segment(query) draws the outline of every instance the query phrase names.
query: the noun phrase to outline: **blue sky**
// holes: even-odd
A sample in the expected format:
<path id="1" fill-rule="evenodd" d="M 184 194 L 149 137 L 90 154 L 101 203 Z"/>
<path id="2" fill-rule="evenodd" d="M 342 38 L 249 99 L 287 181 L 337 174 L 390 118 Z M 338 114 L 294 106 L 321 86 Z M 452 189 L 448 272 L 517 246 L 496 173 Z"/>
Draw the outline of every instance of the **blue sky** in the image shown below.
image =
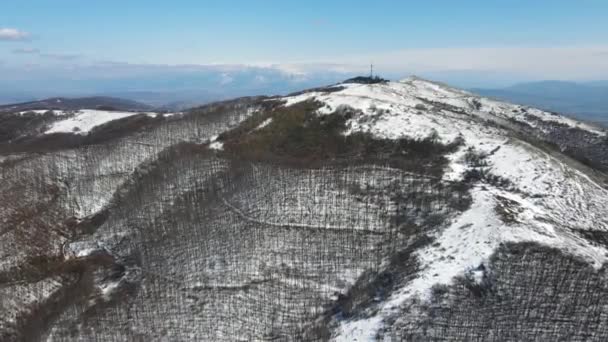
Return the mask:
<path id="1" fill-rule="evenodd" d="M 318 71 L 324 64 L 356 71 L 373 60 L 386 73 L 458 74 L 519 79 L 572 79 L 579 80 L 608 78 L 608 19 L 608 0 L 534 0 L 484 1 L 480 0 L 380 1 L 318 1 L 226 0 L 222 1 L 184 0 L 169 1 L 115 0 L 21 0 L 0 2 L 0 64 L 16 73 L 23 69 L 50 73 L 117 62 L 141 65 L 225 64 L 284 65 L 286 70 L 306 72 L 310 67 Z"/>

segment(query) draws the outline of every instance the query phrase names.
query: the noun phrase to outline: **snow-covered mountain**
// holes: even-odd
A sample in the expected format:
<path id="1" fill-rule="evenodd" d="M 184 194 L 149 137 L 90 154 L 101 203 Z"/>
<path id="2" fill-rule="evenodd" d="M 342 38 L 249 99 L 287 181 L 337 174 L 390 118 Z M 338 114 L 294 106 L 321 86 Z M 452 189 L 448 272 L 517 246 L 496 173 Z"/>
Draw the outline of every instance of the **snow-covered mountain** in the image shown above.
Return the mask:
<path id="1" fill-rule="evenodd" d="M 333 340 L 337 341 L 404 340 L 494 341 L 601 340 L 608 338 L 608 300 L 604 266 L 608 257 L 608 138 L 606 130 L 552 113 L 484 98 L 446 85 L 412 77 L 399 82 L 357 79 L 284 97 L 245 98 L 213 104 L 177 114 L 79 112 L 10 114 L 11 121 L 48 115 L 48 121 L 35 121 L 37 129 L 21 129 L 18 137 L 0 142 L 1 189 L 0 232 L 0 337 L 4 340 L 95 341 L 168 340 L 193 341 L 284 340 Z"/>
<path id="2" fill-rule="evenodd" d="M 435 134 L 440 141 L 449 143 L 462 138 L 462 147 L 447 157 L 451 160 L 443 179 L 448 182 L 462 180 L 469 172 L 478 168 L 507 181 L 508 186 L 479 183 L 471 190 L 472 202 L 470 208 L 452 219 L 446 227 L 436 233 L 434 244 L 416 252 L 422 268 L 417 278 L 398 289 L 368 317 L 342 322 L 337 340 L 373 339 L 387 320 L 398 317 L 398 310 L 415 296 L 427 301 L 434 285 L 451 285 L 456 277 L 470 273 L 480 285 L 488 269 L 479 266 L 486 264 L 501 245 L 511 242 L 533 242 L 552 247 L 585 260 L 595 268 L 601 268 L 607 260 L 608 250 L 585 238 L 580 232 L 608 232 L 608 191 L 605 183 L 586 174 L 560 155 L 535 146 L 525 139 L 516 137 L 519 125 L 533 127 L 541 137 L 558 128 L 579 130 L 606 143 L 606 132 L 598 128 L 558 115 L 520 106 L 494 101 L 452 88 L 413 77 L 401 82 L 372 85 L 344 84 L 339 91 L 328 93 L 307 93 L 286 99 L 287 105 L 309 100 L 320 101 L 323 105 L 317 113 L 326 115 L 343 106 L 353 107 L 360 114 L 346 122 L 349 130 L 344 133 L 367 132 L 379 138 L 397 139 L 404 138 L 422 139 Z M 467 156 L 472 152 L 483 158 L 483 166 L 473 163 Z"/>

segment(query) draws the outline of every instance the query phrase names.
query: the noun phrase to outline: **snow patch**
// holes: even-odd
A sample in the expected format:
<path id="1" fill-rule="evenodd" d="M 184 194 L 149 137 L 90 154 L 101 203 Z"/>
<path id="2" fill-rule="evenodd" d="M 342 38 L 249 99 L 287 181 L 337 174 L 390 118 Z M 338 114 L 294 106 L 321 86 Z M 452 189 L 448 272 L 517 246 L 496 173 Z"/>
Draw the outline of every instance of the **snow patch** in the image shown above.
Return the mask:
<path id="1" fill-rule="evenodd" d="M 485 273 L 484 269 L 476 268 L 477 269 L 472 269 L 468 272 L 467 273 L 467 278 L 474 282 L 477 285 L 482 285 L 484 279 Z"/>
<path id="2" fill-rule="evenodd" d="M 220 137 L 217 135 L 213 135 L 209 140 L 209 149 L 216 150 L 223 150 L 223 146 L 224 146 L 223 142 L 216 140 Z"/>
<path id="3" fill-rule="evenodd" d="M 70 243 L 64 247 L 63 251 L 63 255 L 65 259 L 80 258 L 85 258 L 90 256 L 97 252 L 105 251 L 105 247 L 102 243 L 95 241 L 78 241 Z"/>
<path id="4" fill-rule="evenodd" d="M 67 111 L 57 110 L 41 109 L 43 110 L 31 110 L 23 111 L 16 113 L 20 116 L 22 116 L 29 113 L 33 113 L 38 115 L 42 115 L 48 112 L 52 112 L 55 116 L 64 116 L 69 114 L 71 112 Z"/>
<path id="5" fill-rule="evenodd" d="M 221 142 L 216 141 L 216 142 L 211 143 L 209 146 L 210 149 L 217 150 L 223 150 L 223 145 L 225 145 Z"/>
<path id="6" fill-rule="evenodd" d="M 272 122 L 273 118 L 269 118 L 265 120 L 261 123 L 261 124 L 257 126 L 255 130 L 259 130 L 262 129 L 267 126 Z"/>
<path id="7" fill-rule="evenodd" d="M 119 287 L 121 285 L 122 279 L 118 281 L 105 283 L 100 286 L 99 289 L 101 293 L 102 298 L 106 301 L 110 300 L 112 295 Z"/>
<path id="8" fill-rule="evenodd" d="M 105 123 L 140 114 L 145 114 L 151 117 L 156 117 L 157 113 L 149 112 L 145 113 L 137 112 L 120 112 L 85 109 L 76 112 L 74 116 L 55 122 L 44 134 L 63 133 L 71 133 L 85 135 L 89 133 L 92 129 Z"/>

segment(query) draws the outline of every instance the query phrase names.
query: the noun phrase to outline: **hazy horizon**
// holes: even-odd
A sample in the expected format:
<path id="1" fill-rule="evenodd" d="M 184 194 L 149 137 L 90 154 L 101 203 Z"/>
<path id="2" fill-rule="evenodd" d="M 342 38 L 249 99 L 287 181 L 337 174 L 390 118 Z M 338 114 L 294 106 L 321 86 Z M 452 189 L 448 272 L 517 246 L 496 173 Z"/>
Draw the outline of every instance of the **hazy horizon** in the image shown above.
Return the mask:
<path id="1" fill-rule="evenodd" d="M 244 0 L 200 2 L 190 0 L 177 2 L 139 1 L 120 2 L 113 0 L 98 2 L 32 0 L 27 2 L 3 2 L 0 6 L 0 72 L 0 92 L 20 92 L 24 94 L 77 95 L 121 91 L 214 90 L 220 92 L 234 88 L 270 91 L 278 88 L 272 82 L 283 82 L 281 90 L 324 84 L 367 72 L 372 62 L 379 75 L 392 79 L 416 75 L 466 88 L 498 88 L 518 83 L 551 79 L 582 82 L 608 79 L 608 44 L 603 33 L 608 30 L 603 14 L 608 12 L 608 2 L 587 0 L 583 3 L 567 1 L 517 1 L 501 4 L 472 0 L 457 3 L 439 0 L 419 3 L 345 1 L 293 3 L 278 3 L 261 9 L 255 4 Z"/>

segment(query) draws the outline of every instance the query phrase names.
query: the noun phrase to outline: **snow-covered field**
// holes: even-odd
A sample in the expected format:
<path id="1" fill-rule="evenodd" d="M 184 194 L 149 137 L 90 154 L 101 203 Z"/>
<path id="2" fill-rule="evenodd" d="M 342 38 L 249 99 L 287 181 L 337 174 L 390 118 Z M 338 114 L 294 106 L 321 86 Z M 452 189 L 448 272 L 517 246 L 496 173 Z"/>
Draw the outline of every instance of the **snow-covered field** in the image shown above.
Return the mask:
<path id="1" fill-rule="evenodd" d="M 154 118 L 159 114 L 152 112 L 143 113 L 137 112 L 127 112 L 109 111 L 86 109 L 83 110 L 77 111 L 74 115 L 56 122 L 45 132 L 45 134 L 60 133 L 73 133 L 85 135 L 89 133 L 92 129 L 105 123 L 140 114 L 144 114 Z"/>

